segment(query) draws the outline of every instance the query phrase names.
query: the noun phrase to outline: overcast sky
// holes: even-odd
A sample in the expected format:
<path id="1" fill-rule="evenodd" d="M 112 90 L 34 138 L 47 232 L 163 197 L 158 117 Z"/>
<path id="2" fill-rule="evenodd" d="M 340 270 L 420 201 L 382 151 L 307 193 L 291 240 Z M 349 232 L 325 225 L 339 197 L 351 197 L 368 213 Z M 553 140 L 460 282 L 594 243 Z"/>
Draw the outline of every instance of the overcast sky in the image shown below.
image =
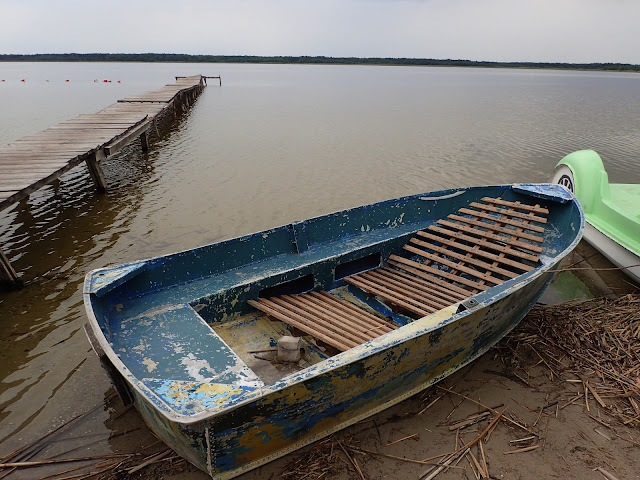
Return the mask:
<path id="1" fill-rule="evenodd" d="M 146 52 L 233 55 L 317 55 L 347 57 L 403 57 L 505 61 L 582 62 L 607 62 L 640 63 L 640 0 L 261 0 L 0 0 L 0 53 L 61 53 L 76 52 L 139 53 Z"/>

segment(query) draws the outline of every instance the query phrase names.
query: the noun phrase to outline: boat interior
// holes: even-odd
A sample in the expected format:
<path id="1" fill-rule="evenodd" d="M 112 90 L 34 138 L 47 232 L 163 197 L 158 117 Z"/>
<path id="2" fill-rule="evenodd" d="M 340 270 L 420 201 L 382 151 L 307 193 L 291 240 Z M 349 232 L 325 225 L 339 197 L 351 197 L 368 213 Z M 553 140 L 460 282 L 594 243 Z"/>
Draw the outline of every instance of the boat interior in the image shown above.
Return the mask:
<path id="1" fill-rule="evenodd" d="M 539 267 L 548 209 L 538 205 L 489 197 L 485 197 L 415 233 L 402 248 L 406 255 L 390 254 L 385 263 L 381 262 L 380 254 L 369 254 L 341 264 L 335 268 L 335 277 L 343 280 L 342 285 L 327 291 L 312 291 L 313 283 L 303 277 L 263 289 L 256 300 L 247 300 L 255 310 L 234 320 L 213 324 L 213 329 L 264 383 L 269 383 L 389 332 L 416 319 L 424 317 L 456 304 L 459 310 L 473 306 L 476 295 Z M 280 341 L 288 337 L 302 338 L 297 345 L 300 354 L 283 361 L 284 351 Z"/>
<path id="2" fill-rule="evenodd" d="M 525 185 L 518 187 L 478 187 L 438 192 L 430 196 L 412 196 L 351 209 L 166 256 L 99 270 L 89 275 L 84 296 L 105 339 L 99 346 L 117 355 L 119 367 L 135 385 L 145 388 L 175 412 L 188 415 L 242 401 L 249 395 L 258 395 L 267 384 L 276 389 L 300 378 L 297 373 L 328 361 L 349 361 L 344 352 L 360 352 L 360 347 L 419 319 L 434 325 L 456 313 L 475 308 L 541 266 L 551 262 L 576 239 L 563 231 L 579 233 L 580 210 L 561 186 Z"/>

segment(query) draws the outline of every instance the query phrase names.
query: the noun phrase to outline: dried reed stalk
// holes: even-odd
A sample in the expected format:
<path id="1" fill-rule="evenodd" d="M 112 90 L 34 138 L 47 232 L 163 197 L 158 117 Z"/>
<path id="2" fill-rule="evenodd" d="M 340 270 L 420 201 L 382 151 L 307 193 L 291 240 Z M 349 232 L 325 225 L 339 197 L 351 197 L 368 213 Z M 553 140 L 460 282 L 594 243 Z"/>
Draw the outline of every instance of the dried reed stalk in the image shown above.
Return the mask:
<path id="1" fill-rule="evenodd" d="M 614 299 L 600 298 L 560 304 L 534 307 L 520 325 L 496 348 L 503 353 L 507 350 L 510 354 L 502 357 L 511 359 L 519 368 L 525 365 L 533 352 L 550 371 L 552 377 L 561 373 L 574 375 L 580 378 L 577 382 L 582 383 L 582 394 L 560 408 L 568 407 L 581 397 L 586 408 L 590 411 L 589 396 L 595 399 L 596 403 L 626 425 L 640 427 L 640 294 L 630 294 Z"/>

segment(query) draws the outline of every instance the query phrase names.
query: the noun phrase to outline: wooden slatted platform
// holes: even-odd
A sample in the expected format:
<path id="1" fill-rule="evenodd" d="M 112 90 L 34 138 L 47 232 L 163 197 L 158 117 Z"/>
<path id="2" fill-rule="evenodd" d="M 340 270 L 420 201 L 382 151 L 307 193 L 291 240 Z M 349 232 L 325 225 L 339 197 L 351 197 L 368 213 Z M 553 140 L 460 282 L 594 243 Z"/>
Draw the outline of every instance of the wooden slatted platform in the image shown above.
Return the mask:
<path id="1" fill-rule="evenodd" d="M 486 197 L 480 202 L 475 202 L 431 226 L 425 231 L 420 231 L 403 247 L 413 258 L 391 255 L 386 266 L 346 277 L 346 282 L 387 303 L 400 312 L 419 317 L 426 316 L 536 268 L 539 264 L 540 245 L 548 211 L 544 207 Z M 395 325 L 348 302 L 338 299 L 326 292 L 311 292 L 298 295 L 289 295 L 249 301 L 250 305 L 342 351 L 356 346 L 394 329 Z"/>
<path id="2" fill-rule="evenodd" d="M 342 351 L 349 349 L 397 328 L 397 326 L 375 315 L 369 313 L 348 302 L 335 297 L 323 291 L 306 293 L 297 295 L 285 295 L 269 299 L 249 300 L 250 305 Z"/>
<path id="3" fill-rule="evenodd" d="M 147 132 L 161 113 L 172 109 L 175 116 L 180 108 L 185 109 L 192 104 L 204 87 L 207 77 L 199 75 L 187 77 L 176 77 L 176 83 L 161 88 L 157 90 L 124 99 L 94 114 L 81 115 L 37 133 L 0 147 L 0 211 L 8 208 L 82 163 L 86 163 L 90 175 L 99 191 L 104 191 L 108 187 L 99 164 L 102 160 L 117 152 L 136 138 L 140 137 L 143 150 L 148 148 Z M 17 275 L 0 249 L 0 281 L 17 283 Z"/>
<path id="4" fill-rule="evenodd" d="M 475 202 L 444 219 L 439 220 L 425 231 L 419 231 L 403 249 L 414 255 L 414 260 L 391 254 L 387 267 L 347 277 L 345 281 L 374 296 L 379 297 L 399 310 L 421 316 L 429 314 L 465 298 L 514 278 L 537 267 L 539 263 L 538 253 L 542 251 L 541 244 L 548 210 L 537 205 L 530 205 L 486 197 L 480 202 Z"/>

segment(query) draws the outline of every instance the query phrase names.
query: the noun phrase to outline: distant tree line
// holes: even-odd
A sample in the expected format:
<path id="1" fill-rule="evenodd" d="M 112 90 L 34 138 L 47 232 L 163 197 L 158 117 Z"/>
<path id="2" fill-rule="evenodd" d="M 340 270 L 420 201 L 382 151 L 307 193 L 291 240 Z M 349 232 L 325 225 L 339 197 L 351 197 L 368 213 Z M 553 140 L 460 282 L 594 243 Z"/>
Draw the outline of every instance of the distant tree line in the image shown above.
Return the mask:
<path id="1" fill-rule="evenodd" d="M 526 68 L 549 69 L 585 70 L 628 71 L 640 71 L 640 65 L 616 63 L 579 63 L 537 62 L 498 62 L 444 59 L 396 58 L 368 58 L 346 57 L 306 56 L 248 56 L 202 55 L 151 53 L 133 54 L 121 53 L 70 53 L 66 54 L 0 54 L 0 62 L 156 62 L 179 63 L 241 63 L 286 64 L 382 65 L 395 66 L 447 66 L 470 67 L 499 68 Z"/>

